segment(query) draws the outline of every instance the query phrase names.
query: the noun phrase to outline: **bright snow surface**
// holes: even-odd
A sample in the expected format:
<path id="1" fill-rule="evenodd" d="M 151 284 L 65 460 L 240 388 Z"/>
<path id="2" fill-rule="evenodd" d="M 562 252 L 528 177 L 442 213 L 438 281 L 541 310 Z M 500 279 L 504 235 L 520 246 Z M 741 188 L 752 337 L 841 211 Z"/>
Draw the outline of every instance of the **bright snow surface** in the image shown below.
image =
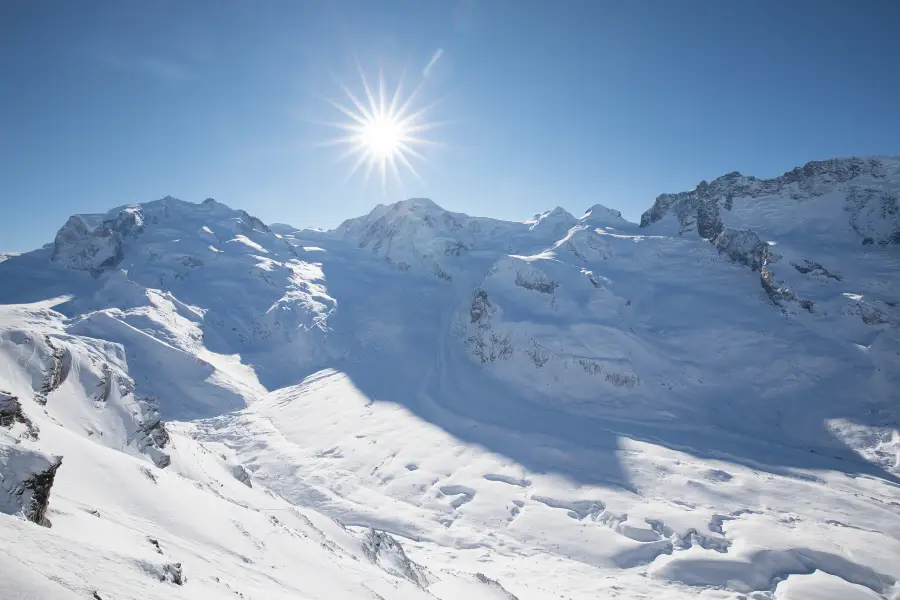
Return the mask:
<path id="1" fill-rule="evenodd" d="M 381 207 L 330 232 L 272 226 L 213 201 L 191 205 L 171 198 L 68 220 L 53 245 L 0 261 L 0 398 L 15 398 L 25 419 L 6 418 L 0 427 L 0 511 L 0 558 L 0 598 L 428 598 L 452 599 L 727 598 L 775 599 L 900 598 L 900 399 L 900 245 L 898 161 L 881 158 L 870 163 L 830 162 L 781 181 L 729 176 L 685 195 L 659 197 L 644 228 L 597 204 L 579 218 L 557 208 L 518 224 L 451 213 L 422 198 Z M 34 477 L 61 455 L 43 528 L 25 519 Z"/>

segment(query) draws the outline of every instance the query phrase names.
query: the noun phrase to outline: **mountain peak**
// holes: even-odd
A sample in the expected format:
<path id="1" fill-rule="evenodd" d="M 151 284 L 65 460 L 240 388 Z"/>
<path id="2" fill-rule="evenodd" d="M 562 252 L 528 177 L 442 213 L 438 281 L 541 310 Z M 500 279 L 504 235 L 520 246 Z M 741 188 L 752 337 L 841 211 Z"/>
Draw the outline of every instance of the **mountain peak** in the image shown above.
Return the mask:
<path id="1" fill-rule="evenodd" d="M 570 213 L 558 205 L 552 210 L 534 215 L 532 219 L 525 223 L 530 225 L 530 231 L 552 231 L 560 234 L 569 229 L 577 223 L 577 219 Z"/>
<path id="2" fill-rule="evenodd" d="M 896 184 L 900 172 L 900 159 L 889 157 L 850 157 L 809 162 L 772 179 L 759 179 L 736 171 L 717 178 L 711 182 L 702 181 L 691 191 L 658 196 L 653 206 L 642 215 L 640 227 L 647 227 L 665 218 L 682 234 L 695 230 L 702 237 L 711 241 L 727 227 L 742 229 L 765 226 L 771 232 L 786 232 L 807 228 L 825 237 L 841 236 L 849 243 L 880 244 L 900 242 L 900 212 L 896 208 L 899 201 Z"/>
<path id="3" fill-rule="evenodd" d="M 445 210 L 429 198 L 420 197 L 418 198 L 410 198 L 396 202 L 390 207 L 396 210 L 404 208 L 421 208 Z"/>
<path id="4" fill-rule="evenodd" d="M 592 227 L 605 227 L 622 228 L 634 224 L 623 218 L 621 212 L 617 210 L 611 209 L 601 204 L 595 204 L 586 210 L 580 221 L 583 223 Z"/>

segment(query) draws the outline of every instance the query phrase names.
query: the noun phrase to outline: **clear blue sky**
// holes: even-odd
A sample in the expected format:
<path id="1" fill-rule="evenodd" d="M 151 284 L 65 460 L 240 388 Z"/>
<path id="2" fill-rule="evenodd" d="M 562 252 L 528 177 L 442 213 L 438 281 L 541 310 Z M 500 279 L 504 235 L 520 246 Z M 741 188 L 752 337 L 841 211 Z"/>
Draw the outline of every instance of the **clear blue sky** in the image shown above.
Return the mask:
<path id="1" fill-rule="evenodd" d="M 838 156 L 900 153 L 900 3 L 892 0 L 600 1 L 460 0 L 180 1 L 92 0 L 88 2 L 0 0 L 0 250 L 27 250 L 50 240 L 68 216 L 171 195 L 196 202 L 210 196 L 268 220 L 328 228 L 377 204 L 424 194 L 451 210 L 518 220 L 559 204 L 576 214 L 599 201 L 635 220 L 660 192 L 684 190 L 732 170 L 770 177 L 810 160 Z M 365 188 L 361 176 L 343 183 L 351 162 L 334 163 L 340 150 L 316 145 L 337 132 L 321 124 L 341 117 L 323 98 L 340 98 L 339 80 L 359 91 L 354 59 L 371 75 L 381 67 L 392 83 L 408 63 L 408 81 L 416 80 L 438 48 L 444 50 L 424 80 L 421 101 L 443 100 L 429 116 L 442 124 L 428 135 L 444 145 L 426 149 L 425 185 L 409 177 L 383 191 L 375 179 Z"/>

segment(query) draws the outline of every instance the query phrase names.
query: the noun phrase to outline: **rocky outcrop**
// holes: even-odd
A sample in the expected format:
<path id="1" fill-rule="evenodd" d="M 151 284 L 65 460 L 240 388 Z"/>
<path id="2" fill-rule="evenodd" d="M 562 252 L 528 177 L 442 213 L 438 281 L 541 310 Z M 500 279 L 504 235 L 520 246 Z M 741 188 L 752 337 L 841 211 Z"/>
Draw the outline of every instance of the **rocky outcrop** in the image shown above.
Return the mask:
<path id="1" fill-rule="evenodd" d="M 25 519 L 46 527 L 51 525 L 46 516 L 52 487 L 56 472 L 62 463 L 62 457 L 51 456 L 16 445 L 0 444 L 0 512 L 13 515 L 18 515 Z"/>
<path id="2" fill-rule="evenodd" d="M 124 238 L 139 234 L 144 228 L 144 219 L 139 207 L 128 207 L 119 211 L 115 218 L 92 224 L 83 215 L 73 215 L 58 232 L 54 241 L 51 260 L 72 269 L 87 271 L 96 277 L 119 264 L 124 256 L 122 243 Z"/>
<path id="3" fill-rule="evenodd" d="M 673 214 L 679 223 L 681 234 L 696 230 L 700 237 L 712 241 L 724 228 L 722 216 L 733 210 L 735 199 L 753 199 L 782 194 L 786 202 L 793 201 L 802 202 L 839 189 L 844 193 L 849 224 L 859 234 L 861 243 L 900 244 L 900 203 L 897 192 L 885 186 L 890 183 L 889 174 L 897 166 L 888 159 L 864 158 L 848 158 L 812 162 L 772 179 L 760 179 L 732 172 L 709 183 L 702 181 L 694 190 L 676 194 L 663 194 L 657 197 L 652 207 L 642 215 L 640 226 L 647 227 L 669 214 Z"/>
<path id="4" fill-rule="evenodd" d="M 423 567 L 412 561 L 407 557 L 401 545 L 389 534 L 385 532 L 369 529 L 362 540 L 363 552 L 370 561 L 389 573 L 405 578 L 419 587 L 424 589 L 428 584 L 427 574 Z"/>
<path id="5" fill-rule="evenodd" d="M 765 266 L 769 258 L 768 245 L 763 242 L 756 233 L 750 230 L 743 230 L 728 228 L 724 228 L 714 239 L 710 240 L 720 252 L 728 257 L 731 261 L 749 267 L 754 271 L 758 271 Z"/>
<path id="6" fill-rule="evenodd" d="M 248 487 L 252 489 L 252 480 L 250 472 L 242 465 L 238 464 L 231 467 L 231 472 L 235 479 L 236 479 Z"/>
<path id="7" fill-rule="evenodd" d="M 794 262 L 790 264 L 799 272 L 804 274 L 808 274 L 822 278 L 830 279 L 836 281 L 841 281 L 842 277 L 841 276 L 831 272 L 820 264 L 815 262 L 804 259 L 802 263 Z"/>
<path id="8" fill-rule="evenodd" d="M 244 232 L 248 233 L 254 230 L 269 233 L 272 231 L 263 221 L 256 217 L 251 215 L 245 211 L 240 211 L 242 224 L 245 226 Z"/>
<path id="9" fill-rule="evenodd" d="M 163 573 L 162 580 L 170 582 L 180 586 L 184 584 L 186 580 L 183 573 L 182 563 L 178 562 L 179 563 L 167 563 L 163 566 L 162 573 Z"/>
<path id="10" fill-rule="evenodd" d="M 169 435 L 164 423 L 161 419 L 157 404 L 151 397 L 137 399 L 142 413 L 139 418 L 140 424 L 131 442 L 138 450 L 147 454 L 158 468 L 164 468 L 171 464 L 171 457 L 163 450 L 169 441 Z"/>
<path id="11" fill-rule="evenodd" d="M 508 600 L 518 600 L 518 597 L 507 590 L 496 580 L 489 577 L 481 573 L 475 573 L 474 578 L 479 582 L 495 589 L 503 595 Z"/>
<path id="12" fill-rule="evenodd" d="M 103 224 L 92 227 L 80 216 L 76 215 L 69 218 L 65 225 L 60 229 L 55 238 L 51 260 L 72 269 L 88 271 L 96 277 L 105 270 L 116 266 L 123 258 L 121 244 L 118 236 Z"/>
<path id="13" fill-rule="evenodd" d="M 516 274 L 515 285 L 523 288 L 545 294 L 553 294 L 559 285 L 542 274 L 533 272 L 529 273 L 524 273 L 520 271 Z"/>
<path id="14" fill-rule="evenodd" d="M 40 388 L 35 395 L 35 400 L 42 405 L 46 404 L 48 395 L 59 387 L 65 380 L 68 375 L 71 363 L 71 357 L 68 351 L 62 346 L 58 346 L 51 340 L 49 336 L 44 336 L 44 342 L 50 351 L 50 363 L 46 371 Z"/>
<path id="15" fill-rule="evenodd" d="M 36 439 L 38 435 L 38 429 L 24 413 L 18 398 L 7 392 L 0 390 L 0 426 L 9 429 L 18 424 L 24 425 L 28 436 Z"/>
<path id="16" fill-rule="evenodd" d="M 476 325 L 474 332 L 465 341 L 466 345 L 474 355 L 483 363 L 489 363 L 498 360 L 507 360 L 513 356 L 513 348 L 509 334 L 500 334 L 493 330 L 490 321 L 494 309 L 485 290 L 477 289 L 474 294 L 470 310 L 471 323 Z"/>
<path id="17" fill-rule="evenodd" d="M 470 310 L 471 323 L 481 323 L 490 317 L 493 308 L 489 300 L 487 292 L 483 290 L 476 290 L 474 294 Z"/>

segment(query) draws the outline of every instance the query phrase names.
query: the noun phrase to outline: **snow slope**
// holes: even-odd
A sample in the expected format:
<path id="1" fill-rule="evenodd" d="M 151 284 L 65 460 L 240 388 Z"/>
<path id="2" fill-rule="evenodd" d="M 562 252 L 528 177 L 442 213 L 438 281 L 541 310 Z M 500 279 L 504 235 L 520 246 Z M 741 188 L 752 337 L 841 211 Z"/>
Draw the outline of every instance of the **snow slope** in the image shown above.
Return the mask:
<path id="1" fill-rule="evenodd" d="M 131 597 L 584 599 L 591 598 L 900 598 L 900 336 L 899 160 L 841 159 L 806 165 L 771 181 L 731 174 L 682 194 L 660 196 L 638 225 L 598 204 L 578 218 L 557 207 L 519 224 L 452 213 L 423 198 L 380 207 L 329 232 L 272 225 L 213 201 L 193 205 L 170 198 L 69 219 L 50 246 L 0 261 L 0 550 L 0 597 Z"/>

